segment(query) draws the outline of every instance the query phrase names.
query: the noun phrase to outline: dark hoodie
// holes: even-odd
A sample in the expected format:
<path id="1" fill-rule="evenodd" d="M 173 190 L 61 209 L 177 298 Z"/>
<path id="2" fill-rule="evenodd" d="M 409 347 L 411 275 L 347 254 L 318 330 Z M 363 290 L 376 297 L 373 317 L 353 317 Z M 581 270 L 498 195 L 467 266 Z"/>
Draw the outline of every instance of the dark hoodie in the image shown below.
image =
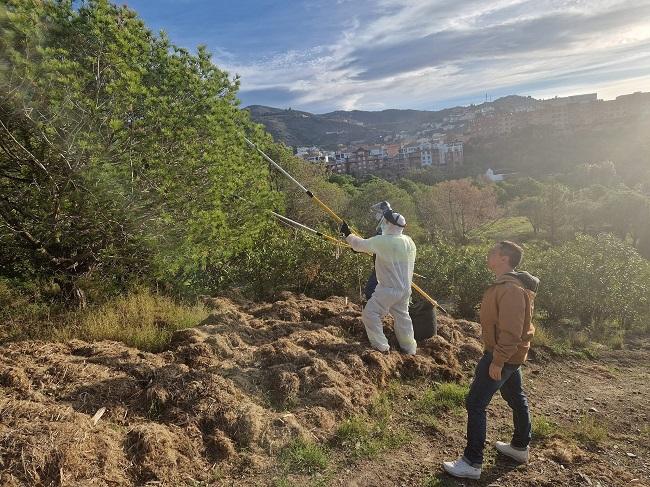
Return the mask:
<path id="1" fill-rule="evenodd" d="M 537 293 L 539 285 L 540 280 L 536 277 L 525 271 L 513 271 L 504 275 L 511 276 L 516 278 L 520 281 L 524 288 L 533 292 L 533 293 Z"/>
<path id="2" fill-rule="evenodd" d="M 492 363 L 502 367 L 504 363 L 517 364 L 523 364 L 526 360 L 531 338 L 534 334 L 534 327 L 531 322 L 534 309 L 534 298 L 539 285 L 539 279 L 526 272 L 513 271 L 498 277 L 494 283 L 486 290 L 481 304 L 480 319 L 482 330 L 482 337 L 485 349 L 493 353 Z"/>

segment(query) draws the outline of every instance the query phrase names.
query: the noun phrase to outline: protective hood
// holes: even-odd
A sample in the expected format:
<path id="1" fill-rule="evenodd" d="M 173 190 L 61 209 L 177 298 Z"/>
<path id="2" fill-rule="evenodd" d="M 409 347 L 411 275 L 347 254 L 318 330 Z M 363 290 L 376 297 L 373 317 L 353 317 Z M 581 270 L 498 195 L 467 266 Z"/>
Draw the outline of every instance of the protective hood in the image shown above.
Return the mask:
<path id="1" fill-rule="evenodd" d="M 396 219 L 397 225 L 394 224 L 385 219 L 382 221 L 381 225 L 382 235 L 402 235 L 403 231 L 406 224 L 405 218 L 403 216 L 396 213 L 392 213 L 399 216 Z"/>

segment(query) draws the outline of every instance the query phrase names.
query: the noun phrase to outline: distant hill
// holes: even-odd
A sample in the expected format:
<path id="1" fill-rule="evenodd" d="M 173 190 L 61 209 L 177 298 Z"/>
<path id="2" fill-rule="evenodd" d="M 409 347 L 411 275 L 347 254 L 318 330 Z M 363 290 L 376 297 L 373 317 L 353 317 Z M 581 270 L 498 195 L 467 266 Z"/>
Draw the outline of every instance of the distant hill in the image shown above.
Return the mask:
<path id="1" fill-rule="evenodd" d="M 434 111 L 389 109 L 381 111 L 338 111 L 322 114 L 314 114 L 307 112 L 289 109 L 282 109 L 257 105 L 247 107 L 253 120 L 264 125 L 276 140 L 290 146 L 308 146 L 315 145 L 327 148 L 333 148 L 339 144 L 349 144 L 357 142 L 370 143 L 379 143 L 403 133 L 414 135 L 418 133 L 439 131 L 441 125 L 447 123 L 455 115 L 460 115 L 468 111 L 491 110 L 498 112 L 515 111 L 528 108 L 539 101 L 533 98 L 511 95 L 491 102 L 469 107 L 457 107 Z"/>
<path id="2" fill-rule="evenodd" d="M 280 109 L 262 106 L 251 106 L 246 108 L 250 111 L 253 120 L 264 125 L 269 133 L 271 133 L 276 141 L 284 143 L 289 146 L 297 146 L 312 145 L 329 146 L 341 143 L 348 143 L 354 140 L 375 140 L 378 136 L 373 129 L 355 121 L 347 120 L 342 116 L 338 117 L 335 115 L 329 119 L 328 115 L 334 114 L 317 115 L 306 112 L 289 109 Z"/>
<path id="3" fill-rule="evenodd" d="M 527 109 L 531 109 L 540 103 L 540 100 L 530 97 L 524 97 L 517 95 L 508 95 L 492 102 L 488 102 L 481 105 L 481 107 L 485 107 L 492 106 L 496 112 L 512 112 Z"/>

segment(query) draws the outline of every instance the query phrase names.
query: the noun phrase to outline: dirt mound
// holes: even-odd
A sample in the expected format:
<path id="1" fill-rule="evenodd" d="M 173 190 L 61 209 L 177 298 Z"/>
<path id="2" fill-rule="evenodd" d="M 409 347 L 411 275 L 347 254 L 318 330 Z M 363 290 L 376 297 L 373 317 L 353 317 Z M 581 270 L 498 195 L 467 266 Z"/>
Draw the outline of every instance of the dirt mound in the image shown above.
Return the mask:
<path id="1" fill-rule="evenodd" d="M 459 380 L 468 365 L 481 354 L 478 324 L 439 317 L 439 335 L 422 342 L 415 357 L 394 352 L 383 354 L 369 349 L 360 317 L 360 308 L 337 297 L 322 301 L 286 293 L 273 303 L 252 303 L 224 298 L 206 299 L 213 312 L 200 326 L 176 332 L 169 351 L 157 354 L 142 352 L 115 342 L 85 343 L 77 340 L 66 343 L 20 342 L 0 347 L 0 484 L 5 485 L 139 485 L 154 481 L 172 485 L 211 480 L 214 468 L 239 468 L 268 458 L 293 437 L 325 439 L 331 435 L 338 419 L 354 412 L 364 412 L 379 389 L 393 378 L 427 377 L 433 380 Z M 399 349 L 390 330 L 392 348 Z M 98 420 L 96 413 L 104 407 L 106 411 Z"/>

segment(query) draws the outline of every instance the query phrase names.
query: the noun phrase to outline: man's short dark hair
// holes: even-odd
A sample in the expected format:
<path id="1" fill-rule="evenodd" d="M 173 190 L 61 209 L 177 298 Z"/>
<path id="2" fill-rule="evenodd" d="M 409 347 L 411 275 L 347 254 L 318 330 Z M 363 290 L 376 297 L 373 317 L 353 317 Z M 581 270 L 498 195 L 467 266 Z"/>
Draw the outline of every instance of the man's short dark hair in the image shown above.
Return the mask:
<path id="1" fill-rule="evenodd" d="M 523 248 L 515 243 L 511 241 L 502 241 L 498 243 L 499 251 L 501 256 L 507 256 L 510 264 L 513 269 L 517 267 L 520 263 L 523 257 Z"/>

